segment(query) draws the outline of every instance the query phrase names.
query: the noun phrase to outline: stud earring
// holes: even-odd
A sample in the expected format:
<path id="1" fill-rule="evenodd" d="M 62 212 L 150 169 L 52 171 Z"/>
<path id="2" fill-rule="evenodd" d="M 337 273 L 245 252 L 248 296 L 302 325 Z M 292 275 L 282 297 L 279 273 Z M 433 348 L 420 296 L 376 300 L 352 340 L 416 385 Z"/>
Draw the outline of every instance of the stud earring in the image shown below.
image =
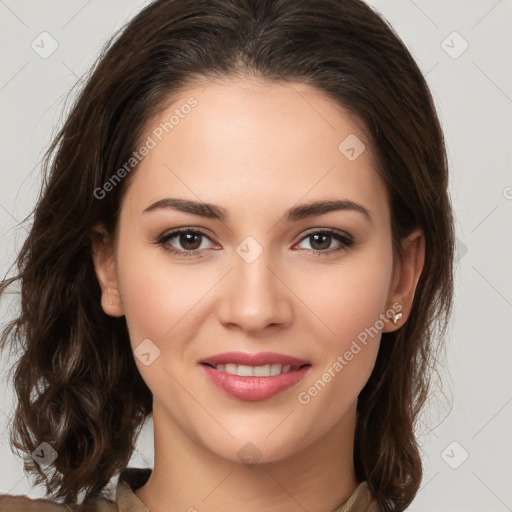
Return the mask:
<path id="1" fill-rule="evenodd" d="M 401 312 L 394 315 L 393 314 L 392 320 L 395 326 L 396 325 L 397 325 L 400 319 L 401 319 L 403 315 Z"/>

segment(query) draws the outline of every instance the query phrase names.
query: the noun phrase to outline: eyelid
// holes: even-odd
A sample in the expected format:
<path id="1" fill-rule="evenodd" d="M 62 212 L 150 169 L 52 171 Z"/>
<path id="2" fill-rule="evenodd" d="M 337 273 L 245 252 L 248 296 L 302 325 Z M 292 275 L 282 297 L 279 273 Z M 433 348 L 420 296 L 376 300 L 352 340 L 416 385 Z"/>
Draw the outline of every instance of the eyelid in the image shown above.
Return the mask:
<path id="1" fill-rule="evenodd" d="M 315 257 L 328 257 L 347 250 L 355 245 L 355 240 L 349 233 L 333 228 L 313 228 L 308 230 L 294 246 L 294 247 L 306 240 L 313 235 L 318 234 L 329 236 L 338 242 L 338 245 L 324 250 L 306 249 L 301 249 L 302 251 Z"/>
<path id="2" fill-rule="evenodd" d="M 302 242 L 312 235 L 317 234 L 325 234 L 333 237 L 339 242 L 339 246 L 325 250 L 305 249 L 301 250 L 318 256 L 331 254 L 352 246 L 355 242 L 353 237 L 348 232 L 333 228 L 317 228 L 309 228 L 294 245 L 294 247 Z M 166 244 L 170 239 L 174 238 L 182 233 L 191 233 L 200 235 L 215 243 L 211 236 L 202 228 L 197 228 L 186 226 L 184 227 L 174 228 L 157 237 L 153 243 L 161 246 L 166 251 L 178 255 L 182 255 L 188 257 L 197 257 L 207 249 L 197 249 L 189 251 L 172 248 L 168 248 Z"/>
<path id="3" fill-rule="evenodd" d="M 190 233 L 200 235 L 215 243 L 212 236 L 205 231 L 201 228 L 187 227 L 181 227 L 177 228 L 174 228 L 165 232 L 157 237 L 154 243 L 159 244 L 165 244 L 169 240 L 183 233 Z M 193 251 L 183 251 L 188 253 L 201 252 L 198 250 Z"/>
<path id="4" fill-rule="evenodd" d="M 354 237 L 345 231 L 333 228 L 311 228 L 305 232 L 302 237 L 300 241 L 304 239 L 313 234 L 319 233 L 332 234 L 336 234 L 341 236 L 345 238 L 352 243 L 354 242 Z"/>

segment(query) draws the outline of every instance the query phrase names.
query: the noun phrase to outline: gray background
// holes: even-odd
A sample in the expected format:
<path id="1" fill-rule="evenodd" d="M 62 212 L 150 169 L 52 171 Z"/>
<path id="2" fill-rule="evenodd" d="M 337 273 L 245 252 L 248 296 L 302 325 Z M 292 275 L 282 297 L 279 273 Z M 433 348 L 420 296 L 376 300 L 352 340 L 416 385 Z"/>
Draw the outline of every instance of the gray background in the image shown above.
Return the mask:
<path id="1" fill-rule="evenodd" d="M 435 391 L 418 427 L 425 469 L 424 481 L 410 511 L 512 511 L 512 383 L 510 376 L 512 361 L 512 273 L 511 269 L 512 181 L 512 83 L 511 52 L 512 0 L 375 0 L 371 3 L 390 21 L 416 58 L 431 87 L 445 132 L 451 171 L 451 193 L 455 210 L 458 245 L 455 310 L 441 374 L 444 393 Z M 0 85 L 1 132 L 0 137 L 0 274 L 5 274 L 27 232 L 16 226 L 34 206 L 41 179 L 38 167 L 44 151 L 66 113 L 68 92 L 97 56 L 103 43 L 147 2 L 139 0 L 30 0 L 0 0 L 0 34 L 1 46 Z M 23 473 L 21 460 L 12 454 L 6 431 L 8 416 L 12 413 L 13 393 L 5 374 L 10 360 L 2 354 L 0 405 L 0 492 L 44 496 L 43 488 L 33 488 Z M 132 463 L 142 467 L 152 465 L 151 424 L 147 424 Z M 13 292 L 1 303 L 1 323 L 10 317 L 16 296 Z M 57 44 L 54 54 L 45 55 Z"/>

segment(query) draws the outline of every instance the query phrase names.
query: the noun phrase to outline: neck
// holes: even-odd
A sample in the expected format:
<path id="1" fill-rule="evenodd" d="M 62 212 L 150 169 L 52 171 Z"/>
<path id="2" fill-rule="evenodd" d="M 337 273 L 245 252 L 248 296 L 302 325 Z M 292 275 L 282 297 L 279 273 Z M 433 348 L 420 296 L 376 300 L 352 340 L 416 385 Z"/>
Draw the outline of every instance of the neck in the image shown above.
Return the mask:
<path id="1" fill-rule="evenodd" d="M 243 510 L 250 512 L 264 510 L 271 512 L 291 511 L 330 512 L 346 500 L 357 488 L 353 462 L 353 446 L 355 426 L 355 403 L 341 422 L 309 446 L 285 458 L 272 462 L 249 465 L 219 457 L 190 438 L 155 404 L 153 415 L 155 439 L 155 459 L 153 471 L 147 483 L 134 494 L 153 512 L 204 511 L 213 512 Z"/>

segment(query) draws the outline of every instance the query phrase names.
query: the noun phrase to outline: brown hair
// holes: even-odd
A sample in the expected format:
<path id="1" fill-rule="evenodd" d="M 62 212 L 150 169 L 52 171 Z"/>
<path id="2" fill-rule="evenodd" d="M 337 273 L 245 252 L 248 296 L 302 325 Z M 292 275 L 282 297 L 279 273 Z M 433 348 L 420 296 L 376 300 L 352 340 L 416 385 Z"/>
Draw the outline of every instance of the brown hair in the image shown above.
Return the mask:
<path id="1" fill-rule="evenodd" d="M 106 316 L 100 305 L 100 292 L 91 257 L 91 229 L 102 221 L 113 234 L 127 178 L 100 199 L 94 192 L 131 158 L 146 123 L 176 94 L 196 79 L 241 76 L 307 83 L 329 96 L 365 123 L 390 199 L 393 247 L 400 258 L 400 241 L 418 226 L 425 232 L 426 258 L 408 321 L 397 332 L 384 333 L 375 368 L 358 399 L 354 459 L 357 479 L 366 481 L 381 511 L 403 511 L 412 502 L 422 479 L 421 457 L 413 430 L 416 418 L 425 401 L 441 335 L 445 333 L 452 302 L 454 234 L 448 187 L 447 159 L 442 132 L 426 82 L 408 50 L 390 26 L 361 0 L 157 0 L 146 7 L 106 45 L 64 125 L 44 157 L 45 182 L 34 211 L 33 225 L 17 259 L 18 274 L 1 282 L 0 292 L 17 279 L 21 284 L 21 311 L 2 333 L 2 345 L 18 342 L 22 352 L 15 368 L 14 382 L 18 400 L 12 431 L 13 445 L 26 453 L 25 466 L 59 498 L 75 502 L 79 493 L 95 494 L 129 462 L 140 425 L 152 411 L 152 397 L 134 364 L 125 319 Z M 51 471 L 34 463 L 29 454 L 45 440 L 59 453 Z"/>

